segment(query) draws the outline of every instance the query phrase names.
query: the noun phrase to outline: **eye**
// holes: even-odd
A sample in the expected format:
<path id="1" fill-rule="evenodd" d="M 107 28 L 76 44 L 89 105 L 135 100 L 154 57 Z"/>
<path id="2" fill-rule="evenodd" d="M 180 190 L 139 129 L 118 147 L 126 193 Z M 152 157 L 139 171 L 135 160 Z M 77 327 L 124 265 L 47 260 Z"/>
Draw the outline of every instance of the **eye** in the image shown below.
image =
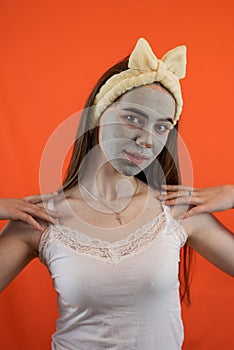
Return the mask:
<path id="1" fill-rule="evenodd" d="M 155 131 L 160 134 L 165 134 L 169 132 L 170 130 L 170 126 L 165 124 L 156 124 L 155 127 Z"/>
<path id="2" fill-rule="evenodd" d="M 137 127 L 141 127 L 143 126 L 143 122 L 141 118 L 137 116 L 129 114 L 122 116 L 122 119 L 127 123 L 133 126 Z"/>

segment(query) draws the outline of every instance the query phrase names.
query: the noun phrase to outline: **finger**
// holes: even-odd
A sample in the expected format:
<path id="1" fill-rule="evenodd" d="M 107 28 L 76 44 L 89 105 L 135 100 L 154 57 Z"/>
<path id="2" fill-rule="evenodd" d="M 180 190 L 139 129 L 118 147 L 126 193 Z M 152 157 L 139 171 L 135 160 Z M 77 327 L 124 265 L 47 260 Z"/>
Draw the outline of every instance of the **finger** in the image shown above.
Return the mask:
<path id="1" fill-rule="evenodd" d="M 58 197 L 58 192 L 51 192 L 53 193 L 49 193 L 40 195 L 41 194 L 32 195 L 25 197 L 21 198 L 24 200 L 31 203 L 35 204 L 41 202 L 46 201 L 50 199 L 55 198 L 57 195 Z"/>
<path id="2" fill-rule="evenodd" d="M 63 217 L 64 215 L 64 214 L 58 211 L 55 211 L 48 209 L 45 210 L 44 208 L 45 212 L 49 213 L 47 214 L 55 218 L 59 217 Z"/>
<path id="3" fill-rule="evenodd" d="M 56 222 L 54 218 L 58 217 L 53 213 L 53 215 L 51 215 L 52 211 L 48 211 L 48 212 L 43 208 L 40 207 L 36 208 L 29 207 L 25 209 L 26 214 L 30 214 L 32 216 L 42 220 L 48 222 L 55 224 Z M 61 214 L 59 213 L 60 214 L 59 217 L 61 217 Z"/>
<path id="4" fill-rule="evenodd" d="M 207 212 L 206 208 L 204 206 L 200 205 L 201 206 L 196 206 L 189 210 L 185 213 L 184 218 L 188 218 L 195 215 L 202 213 Z"/>
<path id="5" fill-rule="evenodd" d="M 38 230 L 43 231 L 44 229 L 33 217 L 25 213 L 20 213 L 20 216 L 19 214 L 18 219 L 27 223 L 33 227 Z"/>
<path id="6" fill-rule="evenodd" d="M 185 192 L 179 191 L 175 192 L 169 192 L 162 194 L 160 194 L 158 198 L 162 200 L 167 200 L 176 198 L 181 197 L 188 196 L 188 191 Z"/>
<path id="7" fill-rule="evenodd" d="M 191 186 L 177 185 L 162 185 L 161 188 L 168 191 L 178 191 L 180 190 L 185 191 L 194 191 L 195 189 L 195 188 Z"/>
<path id="8" fill-rule="evenodd" d="M 200 204 L 199 199 L 188 196 L 186 197 L 179 197 L 175 199 L 166 200 L 164 201 L 165 205 L 171 206 L 180 205 L 198 205 Z"/>
<path id="9" fill-rule="evenodd" d="M 24 205 L 18 206 L 18 210 L 21 210 L 27 212 L 31 214 L 38 215 L 40 215 L 40 213 L 44 213 L 49 215 L 49 216 L 57 218 L 58 217 L 62 217 L 63 215 L 64 214 L 60 212 L 55 210 L 51 210 L 44 207 L 42 203 L 42 205 L 38 204 L 24 203 Z"/>
<path id="10" fill-rule="evenodd" d="M 182 197 L 185 198 L 189 198 L 191 201 L 191 198 L 195 199 L 196 195 L 197 194 L 191 191 L 185 190 L 187 191 L 170 192 L 169 192 L 165 194 L 160 194 L 158 197 L 158 199 L 163 200 L 169 200 L 178 198 Z"/>
<path id="11" fill-rule="evenodd" d="M 53 212 L 45 209 L 45 208 L 38 205 L 33 204 L 29 204 L 27 205 L 18 207 L 18 210 L 23 213 L 27 214 L 36 218 L 55 224 L 55 221 L 53 217 L 57 217 Z M 59 217 L 61 217 L 61 215 L 59 212 Z M 53 213 L 53 215 L 50 214 Z"/>

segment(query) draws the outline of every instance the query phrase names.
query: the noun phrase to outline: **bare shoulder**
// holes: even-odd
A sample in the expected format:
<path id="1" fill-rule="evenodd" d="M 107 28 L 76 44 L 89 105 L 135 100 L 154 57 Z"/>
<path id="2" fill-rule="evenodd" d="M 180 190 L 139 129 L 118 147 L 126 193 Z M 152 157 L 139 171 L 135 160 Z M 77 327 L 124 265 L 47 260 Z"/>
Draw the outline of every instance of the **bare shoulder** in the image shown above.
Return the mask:
<path id="1" fill-rule="evenodd" d="M 204 232 L 219 228 L 224 227 L 212 214 L 208 213 L 200 213 L 187 218 L 183 218 L 187 210 L 189 209 L 187 205 L 179 205 L 171 207 L 171 213 L 174 218 L 179 221 L 183 228 L 184 228 L 188 235 L 189 240 L 190 240 L 199 232 Z"/>
<path id="2" fill-rule="evenodd" d="M 234 276 L 234 257 L 233 253 L 234 247 L 234 234 L 219 221 L 210 213 L 201 213 L 192 216 L 185 219 L 181 219 L 181 224 L 187 233 L 188 235 L 187 243 L 200 254 L 221 270 L 233 276 Z M 186 208 L 180 207 L 182 208 L 174 208 L 174 214 L 172 209 L 173 217 L 177 218 L 177 215 L 182 216 L 185 212 Z"/>
<path id="3" fill-rule="evenodd" d="M 1 239 L 6 239 L 13 240 L 16 242 L 21 242 L 26 245 L 27 245 L 29 249 L 33 251 L 37 251 L 38 246 L 42 235 L 44 231 L 47 227 L 48 226 L 45 222 L 41 221 L 40 222 L 41 226 L 45 229 L 42 231 L 40 231 L 34 228 L 30 225 L 21 221 L 9 221 L 7 225 L 5 226 L 0 235 Z"/>

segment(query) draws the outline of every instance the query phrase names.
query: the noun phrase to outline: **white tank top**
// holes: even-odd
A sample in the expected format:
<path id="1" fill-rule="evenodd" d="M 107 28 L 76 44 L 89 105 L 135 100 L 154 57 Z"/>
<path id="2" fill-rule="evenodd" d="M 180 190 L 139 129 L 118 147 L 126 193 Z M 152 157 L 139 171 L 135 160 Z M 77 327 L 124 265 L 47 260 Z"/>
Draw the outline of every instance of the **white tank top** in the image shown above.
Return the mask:
<path id="1" fill-rule="evenodd" d="M 58 294 L 58 304 L 60 316 L 56 323 L 56 331 L 52 338 L 52 350 L 59 350 L 125 350 L 181 350 L 184 335 L 181 314 L 179 291 L 178 268 L 180 249 L 186 242 L 187 234 L 179 223 L 171 216 L 168 208 L 164 206 L 162 213 L 125 238 L 113 243 L 97 239 L 79 231 L 58 224 L 48 226 L 41 238 L 39 246 L 39 258 L 47 267 L 53 280 L 54 287 Z"/>

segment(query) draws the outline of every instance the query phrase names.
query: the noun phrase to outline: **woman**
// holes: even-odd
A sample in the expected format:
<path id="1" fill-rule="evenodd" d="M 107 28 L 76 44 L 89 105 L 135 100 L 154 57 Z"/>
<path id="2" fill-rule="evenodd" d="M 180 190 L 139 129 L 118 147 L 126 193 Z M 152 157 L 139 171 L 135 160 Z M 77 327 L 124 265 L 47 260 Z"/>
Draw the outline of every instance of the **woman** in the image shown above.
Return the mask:
<path id="1" fill-rule="evenodd" d="M 167 53 L 162 60 L 158 60 L 145 40 L 140 39 L 130 57 L 110 69 L 100 80 L 87 101 L 86 108 L 83 114 L 68 171 L 59 196 L 48 202 L 48 208 L 62 212 L 63 216 L 56 225 L 46 225 L 43 233 L 19 222 L 9 224 L 0 237 L 0 265 L 6 267 L 0 271 L 0 289 L 4 288 L 30 260 L 38 256 L 49 269 L 57 293 L 60 314 L 51 349 L 141 349 L 176 350 L 181 349 L 183 338 L 183 327 L 180 314 L 178 267 L 181 246 L 184 253 L 181 257 L 182 288 L 180 296 L 189 298 L 189 247 L 193 248 L 228 274 L 234 275 L 233 235 L 210 214 L 200 214 L 181 221 L 174 219 L 168 206 L 162 205 L 158 198 L 162 184 L 176 185 L 180 184 L 177 154 L 177 123 L 183 106 L 179 80 L 185 73 L 185 47 L 179 47 Z M 180 217 L 186 213 L 187 205 L 173 208 L 173 216 Z"/>

